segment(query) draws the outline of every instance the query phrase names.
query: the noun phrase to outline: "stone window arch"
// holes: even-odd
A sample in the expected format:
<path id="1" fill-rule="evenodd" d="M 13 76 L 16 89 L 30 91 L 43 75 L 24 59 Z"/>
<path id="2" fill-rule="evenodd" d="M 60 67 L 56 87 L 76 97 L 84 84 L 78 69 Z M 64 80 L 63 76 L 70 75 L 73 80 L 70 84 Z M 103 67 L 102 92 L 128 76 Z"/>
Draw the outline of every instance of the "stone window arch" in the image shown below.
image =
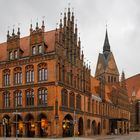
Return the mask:
<path id="1" fill-rule="evenodd" d="M 30 83 L 34 82 L 34 66 L 32 65 L 28 65 L 25 67 L 26 75 L 26 83 Z"/>
<path id="2" fill-rule="evenodd" d="M 22 105 L 22 91 L 18 90 L 17 89 L 14 93 L 14 103 L 15 107 L 21 107 Z"/>
<path id="3" fill-rule="evenodd" d="M 4 70 L 3 71 L 3 85 L 5 86 L 9 86 L 10 84 L 10 69 L 6 69 Z"/>
<path id="4" fill-rule="evenodd" d="M 61 101 L 62 99 L 61 103 L 62 101 L 62 106 L 68 106 L 68 91 L 66 89 L 62 89 L 61 94 Z"/>
<path id="5" fill-rule="evenodd" d="M 47 104 L 47 100 L 48 90 L 46 88 L 42 87 L 43 88 L 39 88 L 38 91 L 38 105 L 46 105 Z"/>
<path id="6" fill-rule="evenodd" d="M 41 63 L 39 64 L 38 65 L 38 81 L 47 81 L 48 79 L 48 74 L 47 63 Z"/>
<path id="7" fill-rule="evenodd" d="M 22 68 L 21 67 L 17 67 L 15 68 L 14 69 L 14 84 L 21 84 L 22 82 Z"/>

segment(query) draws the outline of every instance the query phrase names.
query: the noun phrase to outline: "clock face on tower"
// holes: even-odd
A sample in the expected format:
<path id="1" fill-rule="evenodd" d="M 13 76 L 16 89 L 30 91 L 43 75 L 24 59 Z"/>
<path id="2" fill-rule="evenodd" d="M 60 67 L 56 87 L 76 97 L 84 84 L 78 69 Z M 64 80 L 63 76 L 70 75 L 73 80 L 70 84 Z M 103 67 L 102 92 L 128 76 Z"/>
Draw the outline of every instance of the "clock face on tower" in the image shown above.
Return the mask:
<path id="1" fill-rule="evenodd" d="M 101 68 L 101 64 L 99 62 L 98 67 L 99 70 Z"/>
<path id="2" fill-rule="evenodd" d="M 115 69 L 115 65 L 113 60 L 110 60 L 108 63 L 108 67 L 111 69 Z"/>

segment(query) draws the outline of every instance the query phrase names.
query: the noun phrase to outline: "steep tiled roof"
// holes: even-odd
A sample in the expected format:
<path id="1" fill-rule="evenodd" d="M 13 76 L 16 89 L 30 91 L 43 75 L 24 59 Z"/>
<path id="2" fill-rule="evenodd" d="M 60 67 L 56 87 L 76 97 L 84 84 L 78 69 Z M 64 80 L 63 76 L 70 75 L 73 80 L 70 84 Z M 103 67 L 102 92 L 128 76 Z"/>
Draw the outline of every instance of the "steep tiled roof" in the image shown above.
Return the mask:
<path id="1" fill-rule="evenodd" d="M 136 74 L 138 75 L 135 75 L 131 77 L 126 80 L 126 84 L 128 92 L 128 95 L 130 99 L 134 90 L 136 94 L 136 99 L 140 99 L 140 74 Z"/>
<path id="2" fill-rule="evenodd" d="M 50 52 L 54 50 L 55 40 L 55 30 L 53 30 L 51 31 L 45 32 L 45 43 L 47 44 L 48 48 L 47 47 L 47 52 Z M 23 52 L 23 57 L 28 56 L 29 56 L 30 52 L 30 36 L 25 36 L 27 37 L 20 38 L 20 47 Z M 7 58 L 7 42 L 3 42 L 5 43 L 1 43 L 0 46 L 0 53 L 1 51 L 0 56 L 0 61 L 5 61 Z"/>

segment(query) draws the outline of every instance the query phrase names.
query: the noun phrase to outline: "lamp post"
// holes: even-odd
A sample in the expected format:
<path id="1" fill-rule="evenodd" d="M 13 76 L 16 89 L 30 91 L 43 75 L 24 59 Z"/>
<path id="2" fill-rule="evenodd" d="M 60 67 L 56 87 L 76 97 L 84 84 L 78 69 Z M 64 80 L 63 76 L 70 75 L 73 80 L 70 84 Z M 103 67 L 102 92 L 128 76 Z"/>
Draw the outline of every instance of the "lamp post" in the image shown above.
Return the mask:
<path id="1" fill-rule="evenodd" d="M 6 119 L 8 118 L 3 118 L 2 122 L 4 127 L 4 140 L 6 140 L 6 125 L 8 120 Z"/>
<path id="2" fill-rule="evenodd" d="M 18 123 L 17 125 L 18 121 L 18 117 L 17 114 L 18 115 L 22 114 L 18 112 L 16 108 L 16 112 L 14 112 L 12 113 L 16 115 L 16 120 L 15 124 L 16 122 L 16 140 L 18 140 L 18 132 L 19 134 L 18 127 Z"/>

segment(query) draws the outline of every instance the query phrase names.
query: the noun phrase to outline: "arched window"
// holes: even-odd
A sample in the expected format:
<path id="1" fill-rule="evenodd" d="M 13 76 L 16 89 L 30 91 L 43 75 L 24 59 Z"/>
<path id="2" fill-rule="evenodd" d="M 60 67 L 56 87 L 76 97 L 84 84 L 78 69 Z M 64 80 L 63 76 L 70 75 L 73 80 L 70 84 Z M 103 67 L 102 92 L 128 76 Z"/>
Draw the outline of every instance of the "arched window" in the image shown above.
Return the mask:
<path id="1" fill-rule="evenodd" d="M 90 98 L 88 98 L 88 112 L 90 112 Z"/>
<path id="2" fill-rule="evenodd" d="M 34 45 L 32 48 L 32 55 L 35 55 L 36 53 L 36 47 Z"/>
<path id="3" fill-rule="evenodd" d="M 9 86 L 10 84 L 10 70 L 9 69 L 5 69 L 4 71 L 3 69 L 3 80 L 4 82 L 3 81 L 4 86 Z"/>
<path id="4" fill-rule="evenodd" d="M 34 105 L 34 91 L 32 90 L 27 90 L 26 93 L 26 104 L 27 106 L 31 106 Z"/>
<path id="5" fill-rule="evenodd" d="M 30 83 L 34 82 L 34 69 L 33 65 L 28 65 L 28 67 L 27 65 L 25 69 L 26 71 L 26 83 Z"/>
<path id="6" fill-rule="evenodd" d="M 22 92 L 19 90 L 18 90 L 14 92 L 14 96 L 15 96 L 14 100 L 15 104 L 15 107 L 19 107 L 22 106 Z"/>
<path id="7" fill-rule="evenodd" d="M 14 84 L 21 84 L 22 82 L 22 69 L 20 67 L 16 67 L 15 69 L 14 67 Z"/>
<path id="8" fill-rule="evenodd" d="M 4 108 L 9 108 L 10 106 L 10 92 L 6 91 L 7 92 L 4 92 L 3 96 L 4 94 L 4 101 L 3 99 L 4 103 Z"/>
<path id="9" fill-rule="evenodd" d="M 68 106 L 68 93 L 66 89 L 62 89 L 61 94 L 62 106 Z"/>
<path id="10" fill-rule="evenodd" d="M 63 64 L 62 66 L 62 76 L 61 74 L 62 78 L 61 79 L 63 83 L 65 80 L 65 68 Z"/>
<path id="11" fill-rule="evenodd" d="M 18 58 L 18 54 L 17 50 L 15 51 L 14 52 L 14 58 L 17 59 Z"/>
<path id="12" fill-rule="evenodd" d="M 94 113 L 94 100 L 92 100 L 92 113 Z"/>
<path id="13" fill-rule="evenodd" d="M 38 104 L 41 105 L 46 105 L 47 103 L 47 96 L 48 92 L 46 88 L 39 88 L 38 91 Z"/>
<path id="14" fill-rule="evenodd" d="M 73 92 L 72 91 L 69 95 L 69 103 L 71 108 L 74 108 L 75 104 L 75 96 Z"/>
<path id="15" fill-rule="evenodd" d="M 48 75 L 47 64 L 45 63 L 40 63 L 38 66 L 38 80 L 41 81 L 46 81 L 48 77 Z"/>
<path id="16" fill-rule="evenodd" d="M 76 97 L 76 107 L 77 109 L 81 109 L 81 96 L 78 94 Z"/>
<path id="17" fill-rule="evenodd" d="M 12 60 L 13 58 L 13 52 L 11 52 L 13 51 L 9 52 L 9 59 Z"/>

